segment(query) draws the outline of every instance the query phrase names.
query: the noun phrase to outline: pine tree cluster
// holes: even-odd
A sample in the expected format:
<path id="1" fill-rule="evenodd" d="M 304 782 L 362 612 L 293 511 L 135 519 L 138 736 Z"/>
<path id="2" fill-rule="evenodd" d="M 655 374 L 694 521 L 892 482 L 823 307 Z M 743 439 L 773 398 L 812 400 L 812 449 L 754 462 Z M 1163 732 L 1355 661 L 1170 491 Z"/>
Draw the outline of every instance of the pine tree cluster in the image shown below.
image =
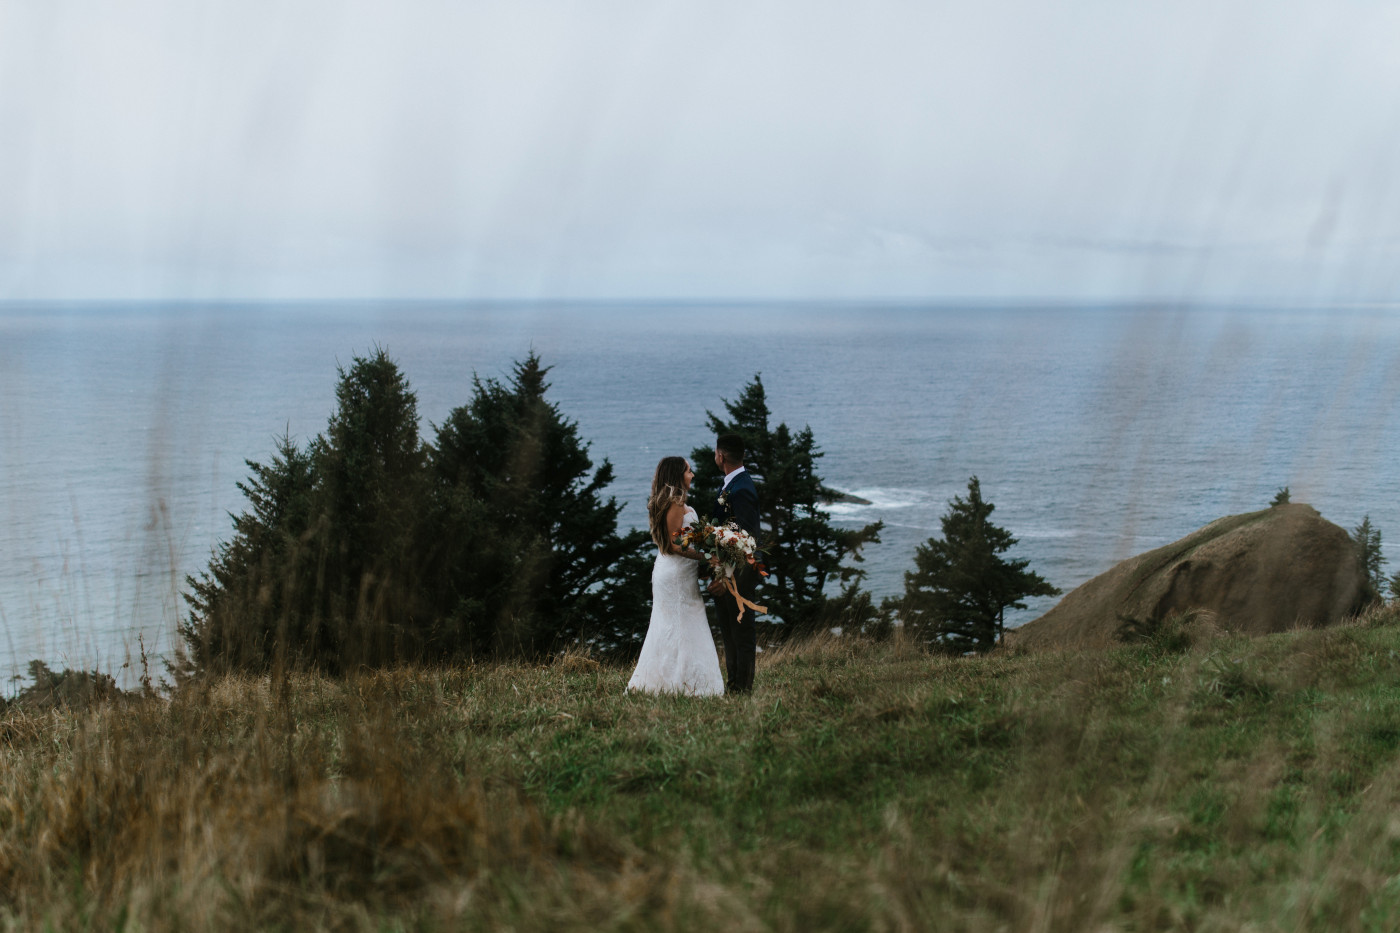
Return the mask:
<path id="1" fill-rule="evenodd" d="M 472 400 L 451 412 L 430 444 L 419 439 L 416 397 L 396 364 L 379 348 L 339 371 L 335 410 L 326 431 L 303 448 L 284 435 L 269 463 L 248 462 L 251 477 L 239 486 L 250 508 L 234 518 L 234 537 L 216 550 L 206 571 L 187 578 L 190 615 L 181 632 L 195 670 L 265 670 L 277 665 L 336 671 L 408 660 L 433 663 L 468 657 L 536 657 L 581 640 L 623 650 L 639 640 L 649 615 L 647 534 L 617 532 L 620 503 L 602 492 L 613 480 L 612 466 L 605 460 L 595 469 L 575 426 L 547 398 L 546 368 L 534 354 L 515 366 L 509 381 L 475 379 Z"/>

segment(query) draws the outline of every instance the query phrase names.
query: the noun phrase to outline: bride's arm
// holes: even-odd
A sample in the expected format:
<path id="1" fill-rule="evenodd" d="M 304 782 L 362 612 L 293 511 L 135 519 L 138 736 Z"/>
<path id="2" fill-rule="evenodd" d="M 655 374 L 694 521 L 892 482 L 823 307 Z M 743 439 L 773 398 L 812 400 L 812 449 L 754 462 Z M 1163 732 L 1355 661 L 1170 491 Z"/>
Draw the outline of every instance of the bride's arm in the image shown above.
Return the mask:
<path id="1" fill-rule="evenodd" d="M 684 526 L 685 508 L 679 504 L 675 504 L 668 509 L 666 523 L 668 540 L 673 542 Z M 683 549 L 671 544 L 668 549 L 670 553 L 696 560 L 704 560 L 703 555 L 692 549 Z"/>

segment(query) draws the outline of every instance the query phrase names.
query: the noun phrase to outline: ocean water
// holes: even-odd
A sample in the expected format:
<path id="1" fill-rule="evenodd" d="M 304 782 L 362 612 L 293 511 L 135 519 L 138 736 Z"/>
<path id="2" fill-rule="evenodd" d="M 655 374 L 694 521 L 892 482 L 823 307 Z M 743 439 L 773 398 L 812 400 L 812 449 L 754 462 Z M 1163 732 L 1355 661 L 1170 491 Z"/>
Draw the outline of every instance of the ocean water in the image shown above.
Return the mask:
<path id="1" fill-rule="evenodd" d="M 172 648 L 186 574 L 200 570 L 244 503 L 234 484 L 247 476 L 244 459 L 265 460 L 283 430 L 304 441 L 322 431 L 332 410 L 337 366 L 381 344 L 400 363 L 418 395 L 424 437 L 471 393 L 473 376 L 502 377 L 533 348 L 551 367 L 552 397 L 617 473 L 612 493 L 628 504 L 623 520 L 640 525 L 649 478 L 659 457 L 710 444 L 705 416 L 761 372 L 775 421 L 811 428 L 825 453 L 820 470 L 828 483 L 872 502 L 831 507 L 840 523 L 886 522 L 883 541 L 866 553 L 867 586 L 880 596 L 899 592 L 917 545 L 939 531 L 939 517 L 974 474 L 997 509 L 993 518 L 1021 539 L 1013 553 L 1066 592 L 1132 554 L 1169 542 L 1222 515 L 1264 507 L 1281 485 L 1348 530 L 1368 514 L 1391 543 L 1400 539 L 1400 319 L 1387 309 L 1065 306 L 992 307 L 787 304 L 324 304 L 0 305 L 0 676 L 17 676 L 31 658 L 131 675 L 141 642 L 154 657 Z M 1054 605 L 1043 598 L 1010 619 L 1019 625 Z"/>

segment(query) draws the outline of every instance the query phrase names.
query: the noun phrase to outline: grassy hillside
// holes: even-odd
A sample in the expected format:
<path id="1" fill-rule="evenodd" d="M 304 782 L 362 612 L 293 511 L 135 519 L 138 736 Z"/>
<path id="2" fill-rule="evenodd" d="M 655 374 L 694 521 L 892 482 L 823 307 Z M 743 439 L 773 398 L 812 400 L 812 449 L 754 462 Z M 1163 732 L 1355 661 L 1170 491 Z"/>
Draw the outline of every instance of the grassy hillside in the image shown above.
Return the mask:
<path id="1" fill-rule="evenodd" d="M 1220 637 L 1183 650 L 1173 640 L 1097 654 L 1022 654 L 970 660 L 934 659 L 895 645 L 818 644 L 762 658 L 756 695 L 735 700 L 625 696 L 626 673 L 574 657 L 551 666 L 392 671 L 340 680 L 226 681 L 187 688 L 172 699 L 109 703 L 88 713 L 9 713 L 0 720 L 0 917 L 10 929 L 175 929 L 862 930 L 1390 930 L 1400 923 L 1400 633 L 1384 612 L 1351 627 L 1254 639 Z"/>

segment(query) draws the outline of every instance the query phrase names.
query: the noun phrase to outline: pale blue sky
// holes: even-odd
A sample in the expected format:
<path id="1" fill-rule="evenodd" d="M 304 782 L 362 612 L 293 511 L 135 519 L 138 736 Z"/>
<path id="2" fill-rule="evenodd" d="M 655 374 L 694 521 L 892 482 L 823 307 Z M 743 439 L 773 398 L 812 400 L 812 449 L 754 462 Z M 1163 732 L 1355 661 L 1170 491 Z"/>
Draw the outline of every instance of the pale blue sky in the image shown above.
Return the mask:
<path id="1" fill-rule="evenodd" d="M 582 297 L 937 298 L 984 297 L 1253 299 L 1299 301 L 1391 301 L 1400 293 L 1400 5 L 1362 2 L 1036 2 L 925 2 L 505 0 L 498 2 L 209 0 L 0 0 L 0 298 Z"/>

